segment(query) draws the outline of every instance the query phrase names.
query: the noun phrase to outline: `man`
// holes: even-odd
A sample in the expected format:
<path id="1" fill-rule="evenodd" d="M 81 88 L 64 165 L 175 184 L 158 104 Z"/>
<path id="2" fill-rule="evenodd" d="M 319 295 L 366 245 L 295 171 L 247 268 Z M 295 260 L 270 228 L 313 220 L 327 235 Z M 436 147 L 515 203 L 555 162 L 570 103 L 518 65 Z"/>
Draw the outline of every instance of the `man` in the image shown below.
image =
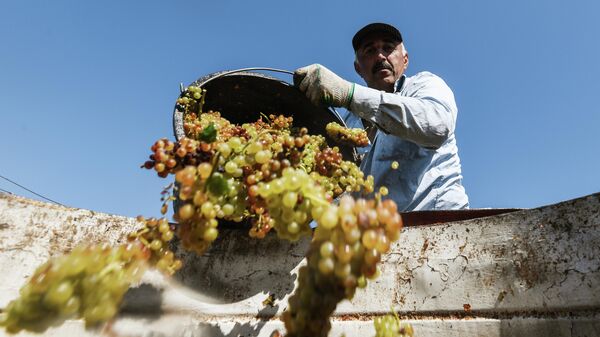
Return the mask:
<path id="1" fill-rule="evenodd" d="M 391 197 L 398 205 L 400 211 L 447 209 L 468 209 L 468 198 L 462 185 L 461 167 L 454 133 L 457 114 L 457 109 L 452 91 L 441 78 L 428 72 L 422 72 L 410 77 L 403 75 L 409 63 L 401 34 L 394 26 L 381 23 L 373 23 L 362 28 L 353 36 L 352 43 L 355 53 L 354 68 L 366 83 L 369 88 L 344 80 L 321 65 L 315 64 L 296 70 L 295 77 L 299 87 L 313 103 L 346 108 L 359 117 L 375 125 L 377 129 L 370 151 L 362 161 L 361 170 L 375 177 L 375 187 L 387 186 Z M 395 171 L 391 166 L 395 160 L 401 165 Z"/>

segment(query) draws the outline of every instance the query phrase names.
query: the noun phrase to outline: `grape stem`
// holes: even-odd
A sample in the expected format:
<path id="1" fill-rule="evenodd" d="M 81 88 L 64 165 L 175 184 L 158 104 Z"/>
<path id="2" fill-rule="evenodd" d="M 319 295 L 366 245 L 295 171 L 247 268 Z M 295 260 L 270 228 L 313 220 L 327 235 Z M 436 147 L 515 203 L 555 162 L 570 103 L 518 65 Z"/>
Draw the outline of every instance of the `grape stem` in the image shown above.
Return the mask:
<path id="1" fill-rule="evenodd" d="M 276 130 L 272 130 L 268 129 L 269 130 L 264 130 L 259 133 L 254 137 L 252 137 L 242 149 L 240 152 L 243 153 L 245 153 L 246 148 L 253 142 L 260 139 L 261 136 L 269 133 L 276 134 L 280 133 Z"/>
<path id="2" fill-rule="evenodd" d="M 376 194 L 375 192 L 375 202 L 376 206 L 379 206 L 381 203 L 381 193 L 377 192 Z"/>
<path id="3" fill-rule="evenodd" d="M 146 227 L 144 230 L 139 232 L 137 237 L 137 239 L 141 242 L 146 246 L 148 247 L 150 244 L 144 237 L 140 236 L 139 235 L 145 233 L 149 231 Z"/>
<path id="4" fill-rule="evenodd" d="M 203 106 L 205 102 L 206 90 L 207 89 L 202 89 L 201 96 L 201 98 L 198 104 L 198 108 L 199 114 L 202 113 Z"/>
<path id="5" fill-rule="evenodd" d="M 142 234 L 144 234 L 148 232 L 149 232 L 149 228 L 147 227 L 143 227 L 145 228 L 141 229 L 136 232 L 136 236 L 138 237 Z"/>
<path id="6" fill-rule="evenodd" d="M 306 199 L 307 198 L 313 202 L 317 203 L 323 206 L 326 206 L 330 204 L 325 200 L 314 195 L 309 193 L 303 193 L 303 195 Z"/>
<path id="7" fill-rule="evenodd" d="M 213 161 L 211 164 L 212 166 L 210 174 L 208 178 L 207 177 L 207 181 L 212 177 L 215 171 L 217 166 L 218 166 L 218 162 L 220 158 L 220 152 L 216 150 L 216 154 L 214 158 L 213 157 Z M 207 193 L 206 192 L 208 184 L 206 182 L 203 187 L 203 193 Z"/>
<path id="8" fill-rule="evenodd" d="M 105 267 L 101 270 L 99 274 L 99 278 L 102 278 L 113 271 L 121 270 L 122 268 L 123 263 L 113 262 L 111 262 Z"/>
<path id="9" fill-rule="evenodd" d="M 271 122 L 270 118 L 265 114 L 262 112 L 260 112 L 260 115 L 265 117 L 269 123 Z"/>
<path id="10" fill-rule="evenodd" d="M 400 322 L 399 316 L 398 315 L 396 311 L 393 307 L 393 305 L 391 308 L 392 312 L 396 319 Z"/>

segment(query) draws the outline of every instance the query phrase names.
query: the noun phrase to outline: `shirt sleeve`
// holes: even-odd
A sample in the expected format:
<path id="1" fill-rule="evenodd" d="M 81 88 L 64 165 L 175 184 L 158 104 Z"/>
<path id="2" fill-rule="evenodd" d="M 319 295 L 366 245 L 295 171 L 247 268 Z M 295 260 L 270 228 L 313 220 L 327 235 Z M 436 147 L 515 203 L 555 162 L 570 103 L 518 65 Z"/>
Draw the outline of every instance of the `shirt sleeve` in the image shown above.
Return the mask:
<path id="1" fill-rule="evenodd" d="M 457 109 L 453 94 L 451 90 L 442 79 L 430 73 L 416 75 L 416 79 L 407 84 L 406 94 L 390 93 L 358 85 L 355 85 L 353 98 L 349 109 L 358 116 L 374 123 L 382 131 L 405 139 L 427 148 L 439 148 L 454 131 L 457 114 Z"/>

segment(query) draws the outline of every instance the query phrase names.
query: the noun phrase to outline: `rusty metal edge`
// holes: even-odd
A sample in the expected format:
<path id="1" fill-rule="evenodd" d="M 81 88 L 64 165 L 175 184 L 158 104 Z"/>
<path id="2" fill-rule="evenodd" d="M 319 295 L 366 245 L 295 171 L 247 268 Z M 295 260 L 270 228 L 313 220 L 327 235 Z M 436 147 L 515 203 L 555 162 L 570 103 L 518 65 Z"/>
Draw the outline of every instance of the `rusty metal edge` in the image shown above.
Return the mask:
<path id="1" fill-rule="evenodd" d="M 404 226 L 408 227 L 415 226 L 419 226 L 437 224 L 441 224 L 449 222 L 468 220 L 472 219 L 492 216 L 524 210 L 525 209 L 513 208 L 502 208 L 498 209 L 479 209 L 457 210 L 443 210 L 421 211 L 405 212 L 401 214 Z"/>

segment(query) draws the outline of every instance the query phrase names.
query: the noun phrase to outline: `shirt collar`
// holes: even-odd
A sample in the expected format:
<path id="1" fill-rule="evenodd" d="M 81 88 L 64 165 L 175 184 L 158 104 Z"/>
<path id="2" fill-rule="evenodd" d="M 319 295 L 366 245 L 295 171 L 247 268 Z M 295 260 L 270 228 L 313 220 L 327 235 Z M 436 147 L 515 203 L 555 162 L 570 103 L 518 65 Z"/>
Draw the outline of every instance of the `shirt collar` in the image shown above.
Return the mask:
<path id="1" fill-rule="evenodd" d="M 396 82 L 394 86 L 395 89 L 394 92 L 400 92 L 404 84 L 406 76 L 403 74 Z"/>

